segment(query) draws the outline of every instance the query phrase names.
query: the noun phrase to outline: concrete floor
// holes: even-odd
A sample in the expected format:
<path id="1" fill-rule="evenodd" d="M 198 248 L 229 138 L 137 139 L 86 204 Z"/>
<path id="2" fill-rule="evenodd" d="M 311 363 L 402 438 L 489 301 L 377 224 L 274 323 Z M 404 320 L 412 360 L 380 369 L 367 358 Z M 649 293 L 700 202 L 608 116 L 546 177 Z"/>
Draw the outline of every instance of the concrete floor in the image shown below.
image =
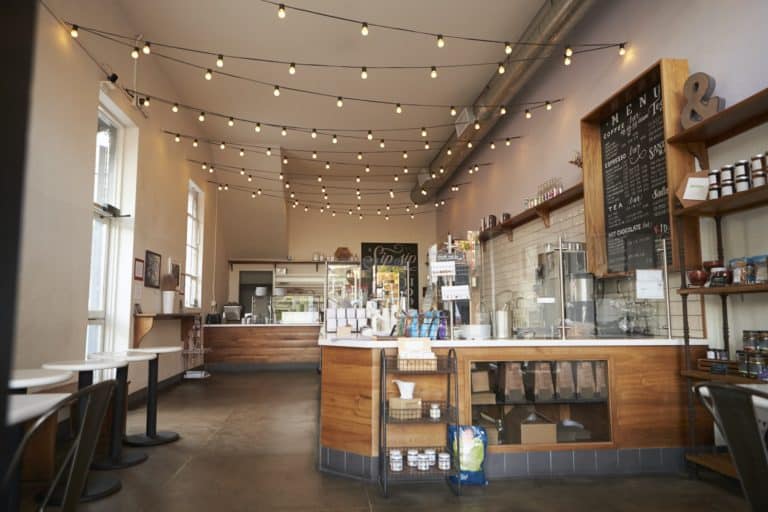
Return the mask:
<path id="1" fill-rule="evenodd" d="M 179 431 L 183 440 L 173 444 L 149 449 L 150 459 L 142 465 L 115 472 L 123 480 L 123 490 L 110 498 L 82 506 L 81 510 L 89 512 L 148 511 L 315 511 L 356 512 L 405 510 L 411 512 L 432 510 L 451 511 L 577 511 L 581 510 L 662 511 L 697 510 L 738 512 L 747 509 L 737 487 L 717 477 L 706 475 L 699 481 L 683 477 L 584 478 L 495 481 L 485 488 L 468 488 L 465 496 L 455 498 L 443 483 L 393 486 L 390 499 L 382 499 L 377 486 L 319 473 L 316 469 L 316 448 L 319 378 L 313 371 L 240 374 L 215 374 L 210 380 L 185 382 L 160 396 L 159 428 Z M 143 431 L 144 413 L 142 409 L 129 412 L 128 432 Z"/>

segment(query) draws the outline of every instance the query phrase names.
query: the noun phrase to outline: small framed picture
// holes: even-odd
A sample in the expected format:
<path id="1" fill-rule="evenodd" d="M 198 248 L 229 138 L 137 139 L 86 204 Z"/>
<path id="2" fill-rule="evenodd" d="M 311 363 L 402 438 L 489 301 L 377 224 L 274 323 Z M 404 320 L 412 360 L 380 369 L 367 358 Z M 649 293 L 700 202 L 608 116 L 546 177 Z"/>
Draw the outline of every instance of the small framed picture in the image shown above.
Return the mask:
<path id="1" fill-rule="evenodd" d="M 134 265 L 133 276 L 134 280 L 140 281 L 144 281 L 144 271 L 145 263 L 143 259 L 135 258 L 134 261 Z"/>
<path id="2" fill-rule="evenodd" d="M 156 288 L 160 288 L 161 260 L 161 255 L 157 253 L 147 250 L 145 254 L 144 283 L 144 287 Z"/>

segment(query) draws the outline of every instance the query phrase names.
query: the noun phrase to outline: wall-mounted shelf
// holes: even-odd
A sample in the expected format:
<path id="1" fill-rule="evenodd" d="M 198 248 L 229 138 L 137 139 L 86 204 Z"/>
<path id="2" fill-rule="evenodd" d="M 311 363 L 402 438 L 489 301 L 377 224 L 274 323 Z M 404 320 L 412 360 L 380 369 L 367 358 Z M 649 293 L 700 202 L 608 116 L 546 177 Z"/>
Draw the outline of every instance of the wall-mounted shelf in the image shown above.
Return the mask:
<path id="1" fill-rule="evenodd" d="M 768 121 L 768 87 L 740 102 L 735 104 L 683 131 L 669 138 L 667 143 L 684 145 L 690 153 L 698 159 L 702 168 L 709 169 L 709 162 L 707 148 L 731 138 Z"/>
<path id="2" fill-rule="evenodd" d="M 762 186 L 717 199 L 707 200 L 685 208 L 677 208 L 674 212 L 674 216 L 705 217 L 710 217 L 719 216 L 764 206 L 768 206 L 768 186 Z"/>
<path id="3" fill-rule="evenodd" d="M 768 293 L 768 284 L 748 284 L 746 285 L 733 285 L 718 287 L 684 288 L 678 289 L 678 294 L 683 295 L 732 295 L 758 293 Z"/>
<path id="4" fill-rule="evenodd" d="M 698 370 L 681 370 L 681 376 L 689 378 L 695 381 L 710 381 L 723 382 L 733 384 L 753 384 L 760 383 L 761 381 L 738 375 L 720 374 L 714 374 L 706 371 Z"/>
<path id="5" fill-rule="evenodd" d="M 550 227 L 550 213 L 583 198 L 584 194 L 583 184 L 580 183 L 567 189 L 560 194 L 536 206 L 523 211 L 507 220 L 498 224 L 492 228 L 482 231 L 479 236 L 480 240 L 484 242 L 505 233 L 511 239 L 514 230 L 519 227 L 529 222 L 539 218 L 544 222 L 545 227 Z"/>
<path id="6" fill-rule="evenodd" d="M 149 313 L 134 314 L 133 348 L 139 347 L 143 339 L 149 332 L 153 328 L 156 321 L 171 320 L 180 320 L 180 329 L 181 335 L 179 339 L 183 339 L 186 332 L 192 327 L 195 317 L 200 317 L 199 313 L 154 314 Z"/>

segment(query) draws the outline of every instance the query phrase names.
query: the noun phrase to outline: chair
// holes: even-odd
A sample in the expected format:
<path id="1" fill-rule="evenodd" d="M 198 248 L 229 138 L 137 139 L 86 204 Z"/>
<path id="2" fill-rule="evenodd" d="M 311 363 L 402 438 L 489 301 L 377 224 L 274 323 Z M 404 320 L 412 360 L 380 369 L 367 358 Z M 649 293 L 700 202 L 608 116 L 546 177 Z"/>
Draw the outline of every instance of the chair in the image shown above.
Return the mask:
<path id="1" fill-rule="evenodd" d="M 4 492 L 8 486 L 16 483 L 14 476 L 18 471 L 25 448 L 36 431 L 50 418 L 66 407 L 73 411 L 81 410 L 71 422 L 77 427 L 72 438 L 72 442 L 47 490 L 40 501 L 38 510 L 43 511 L 51 500 L 54 492 L 62 481 L 64 490 L 59 506 L 63 512 L 75 511 L 86 483 L 89 468 L 93 458 L 103 420 L 112 394 L 115 388 L 115 382 L 111 380 L 86 387 L 69 396 L 41 415 L 24 435 L 15 452 L 0 485 Z M 66 472 L 66 481 L 62 480 Z"/>
<path id="2" fill-rule="evenodd" d="M 711 413 L 725 439 L 738 474 L 745 497 L 753 510 L 768 510 L 768 456 L 764 442 L 760 434 L 754 410 L 754 398 L 768 400 L 768 393 L 745 387 L 711 382 L 695 384 L 695 389 L 705 406 Z"/>

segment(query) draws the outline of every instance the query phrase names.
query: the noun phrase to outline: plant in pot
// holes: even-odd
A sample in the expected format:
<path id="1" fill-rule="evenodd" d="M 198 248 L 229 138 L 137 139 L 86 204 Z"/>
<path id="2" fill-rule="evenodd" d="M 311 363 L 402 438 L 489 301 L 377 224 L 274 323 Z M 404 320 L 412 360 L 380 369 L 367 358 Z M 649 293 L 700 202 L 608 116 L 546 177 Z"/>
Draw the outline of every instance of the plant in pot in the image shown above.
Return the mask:
<path id="1" fill-rule="evenodd" d="M 176 279 L 172 274 L 168 273 L 161 277 L 162 312 L 164 314 L 171 314 L 175 312 L 176 284 Z"/>

